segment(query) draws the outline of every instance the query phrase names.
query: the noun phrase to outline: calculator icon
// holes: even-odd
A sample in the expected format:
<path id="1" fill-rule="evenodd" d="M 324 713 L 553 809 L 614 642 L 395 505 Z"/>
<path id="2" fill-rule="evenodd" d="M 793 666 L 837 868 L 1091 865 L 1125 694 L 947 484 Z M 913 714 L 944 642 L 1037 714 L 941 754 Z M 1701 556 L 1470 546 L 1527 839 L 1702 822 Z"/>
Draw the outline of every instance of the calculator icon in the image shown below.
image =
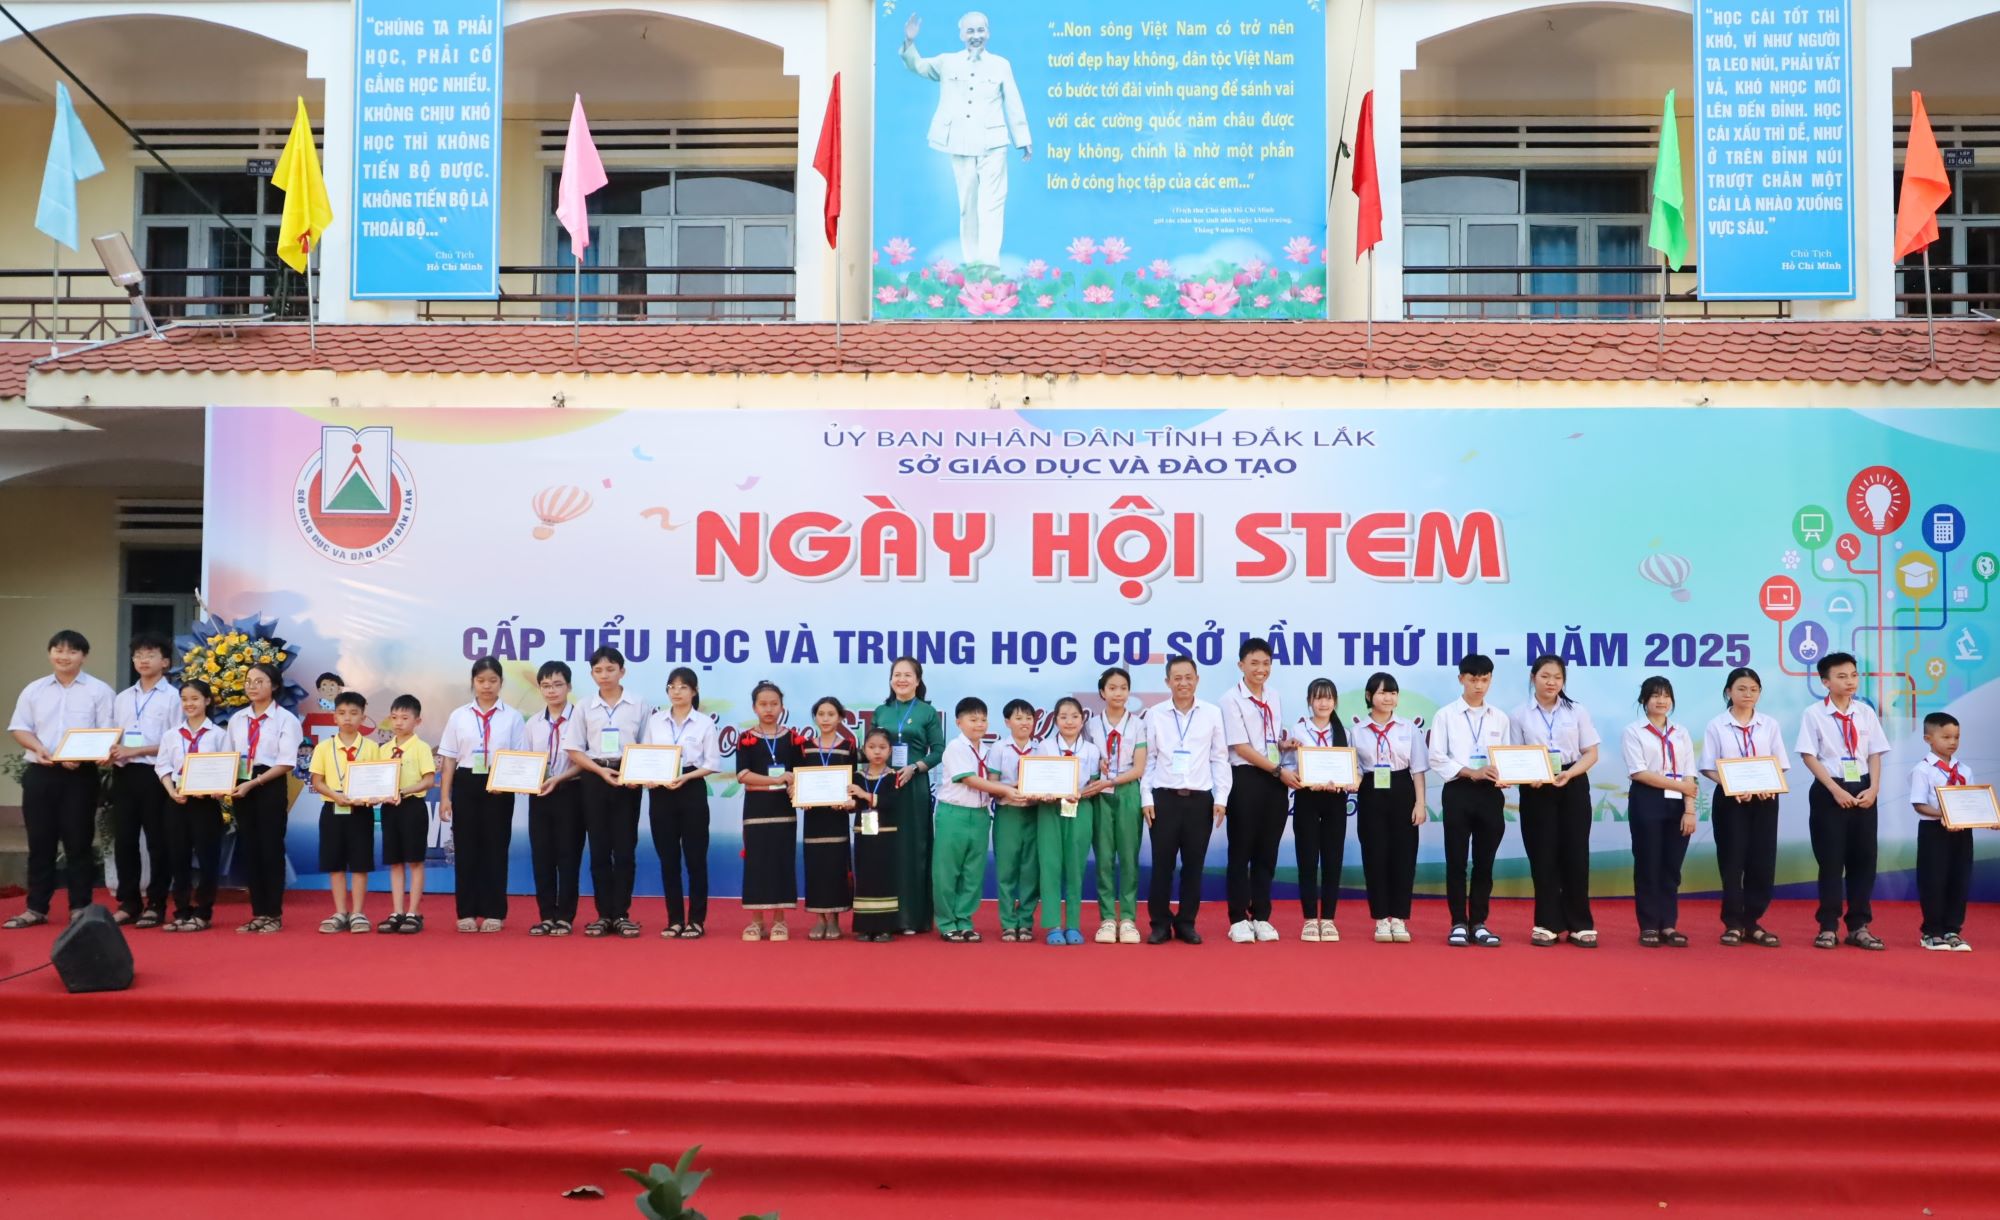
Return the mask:
<path id="1" fill-rule="evenodd" d="M 1932 536 L 1931 541 L 1932 546 L 1953 547 L 1957 541 L 1956 533 L 1957 523 L 1955 515 L 1948 512 L 1937 512 L 1932 516 L 1931 527 Z"/>

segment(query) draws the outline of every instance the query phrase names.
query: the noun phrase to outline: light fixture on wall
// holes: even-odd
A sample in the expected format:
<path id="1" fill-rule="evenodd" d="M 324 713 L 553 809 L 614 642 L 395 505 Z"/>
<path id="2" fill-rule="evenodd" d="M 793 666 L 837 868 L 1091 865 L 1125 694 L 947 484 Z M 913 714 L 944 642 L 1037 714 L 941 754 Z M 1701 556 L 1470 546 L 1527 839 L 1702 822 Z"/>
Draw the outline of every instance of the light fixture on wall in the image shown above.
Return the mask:
<path id="1" fill-rule="evenodd" d="M 93 244 L 103 266 L 112 281 L 126 290 L 151 336 L 157 340 L 162 337 L 144 296 L 144 274 L 124 233 L 119 231 L 93 238 Z"/>

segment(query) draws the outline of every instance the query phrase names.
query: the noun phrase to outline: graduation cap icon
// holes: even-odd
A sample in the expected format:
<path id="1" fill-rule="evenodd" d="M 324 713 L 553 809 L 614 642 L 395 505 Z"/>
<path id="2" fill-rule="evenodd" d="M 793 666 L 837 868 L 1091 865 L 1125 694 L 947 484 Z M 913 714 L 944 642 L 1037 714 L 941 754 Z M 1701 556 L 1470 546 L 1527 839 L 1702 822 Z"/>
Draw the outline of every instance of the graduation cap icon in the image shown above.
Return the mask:
<path id="1" fill-rule="evenodd" d="M 1897 565 L 1898 584 L 1907 594 L 1918 595 L 1928 590 L 1934 585 L 1937 575 L 1937 566 L 1924 555 L 1912 555 Z"/>

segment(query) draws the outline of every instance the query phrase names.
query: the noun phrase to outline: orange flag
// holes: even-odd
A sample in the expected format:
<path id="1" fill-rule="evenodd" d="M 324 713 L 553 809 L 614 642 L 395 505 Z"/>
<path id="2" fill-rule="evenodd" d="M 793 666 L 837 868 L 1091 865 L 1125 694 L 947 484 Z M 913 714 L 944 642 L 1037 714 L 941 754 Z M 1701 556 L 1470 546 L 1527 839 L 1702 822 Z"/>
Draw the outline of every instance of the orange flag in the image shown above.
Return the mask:
<path id="1" fill-rule="evenodd" d="M 1908 255 L 1925 249 L 1940 238 L 1936 215 L 1939 207 L 1951 197 L 1950 181 L 1937 146 L 1920 93 L 1911 93 L 1911 118 L 1901 190 L 1897 208 L 1894 255 L 1899 260 Z"/>

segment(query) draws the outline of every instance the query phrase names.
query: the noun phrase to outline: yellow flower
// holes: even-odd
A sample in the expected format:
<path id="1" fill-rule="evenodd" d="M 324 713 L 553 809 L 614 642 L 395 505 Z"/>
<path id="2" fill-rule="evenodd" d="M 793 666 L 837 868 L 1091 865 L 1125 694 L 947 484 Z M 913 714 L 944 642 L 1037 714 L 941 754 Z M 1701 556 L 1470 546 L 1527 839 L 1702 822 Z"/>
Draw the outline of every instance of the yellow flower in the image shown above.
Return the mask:
<path id="1" fill-rule="evenodd" d="M 276 659 L 281 662 L 288 660 L 288 653 L 281 651 L 276 654 Z"/>
<path id="2" fill-rule="evenodd" d="M 206 672 L 213 674 L 218 673 L 220 668 L 214 660 L 209 660 L 205 665 Z"/>

